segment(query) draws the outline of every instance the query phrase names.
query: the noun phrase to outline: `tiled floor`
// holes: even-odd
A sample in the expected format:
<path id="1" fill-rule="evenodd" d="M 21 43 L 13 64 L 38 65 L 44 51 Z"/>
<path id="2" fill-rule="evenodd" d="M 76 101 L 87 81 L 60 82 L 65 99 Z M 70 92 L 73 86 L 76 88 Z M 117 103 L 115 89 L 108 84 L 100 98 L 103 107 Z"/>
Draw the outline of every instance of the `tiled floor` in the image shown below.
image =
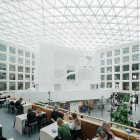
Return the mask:
<path id="1" fill-rule="evenodd" d="M 27 134 L 22 136 L 13 128 L 14 118 L 14 114 L 10 114 L 4 110 L 6 109 L 4 108 L 0 108 L 0 124 L 4 125 L 3 126 L 3 136 L 7 138 L 11 138 L 12 137 L 16 140 L 39 140 L 39 132 L 37 131 L 34 133 L 32 133 L 30 139 L 27 132 Z"/>

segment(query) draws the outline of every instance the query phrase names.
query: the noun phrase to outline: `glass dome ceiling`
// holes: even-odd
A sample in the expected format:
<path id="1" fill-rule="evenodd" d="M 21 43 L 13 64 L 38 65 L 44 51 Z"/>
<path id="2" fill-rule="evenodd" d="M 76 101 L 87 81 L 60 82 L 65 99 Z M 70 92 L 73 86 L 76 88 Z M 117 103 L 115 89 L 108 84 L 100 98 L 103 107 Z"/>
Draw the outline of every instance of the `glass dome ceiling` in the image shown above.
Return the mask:
<path id="1" fill-rule="evenodd" d="M 82 49 L 95 50 L 101 49 L 118 45 L 129 44 L 134 42 L 138 42 L 140 38 L 140 4 L 139 0 L 0 0 L 0 39 L 16 44 L 32 47 L 38 46 L 38 43 L 43 41 L 48 42 L 56 43 L 60 46 L 70 47 Z"/>

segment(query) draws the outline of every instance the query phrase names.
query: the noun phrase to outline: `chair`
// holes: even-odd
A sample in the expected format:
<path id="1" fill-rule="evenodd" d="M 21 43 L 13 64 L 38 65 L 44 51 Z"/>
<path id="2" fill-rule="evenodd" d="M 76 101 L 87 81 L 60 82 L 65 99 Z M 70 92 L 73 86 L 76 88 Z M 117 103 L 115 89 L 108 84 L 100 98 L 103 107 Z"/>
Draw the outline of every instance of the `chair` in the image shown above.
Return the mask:
<path id="1" fill-rule="evenodd" d="M 14 112 L 15 103 L 12 101 L 11 100 L 8 110 L 9 108 L 9 112 L 12 113 Z"/>
<path id="2" fill-rule="evenodd" d="M 38 116 L 37 119 L 38 123 L 38 127 L 39 129 L 42 128 L 42 127 L 47 125 L 47 119 L 46 114 L 42 114 Z"/>
<path id="3" fill-rule="evenodd" d="M 83 140 L 82 132 L 81 128 L 80 130 L 73 130 L 71 131 L 72 137 L 73 140 L 77 140 L 75 139 L 79 138 L 82 140 Z"/>
<path id="4" fill-rule="evenodd" d="M 25 123 L 25 128 L 27 125 L 28 128 L 29 136 L 29 138 L 31 134 L 31 130 L 32 130 L 34 126 L 35 128 L 38 124 L 37 120 L 35 119 L 36 120 L 32 120 L 32 122 L 28 122 L 28 119 Z"/>

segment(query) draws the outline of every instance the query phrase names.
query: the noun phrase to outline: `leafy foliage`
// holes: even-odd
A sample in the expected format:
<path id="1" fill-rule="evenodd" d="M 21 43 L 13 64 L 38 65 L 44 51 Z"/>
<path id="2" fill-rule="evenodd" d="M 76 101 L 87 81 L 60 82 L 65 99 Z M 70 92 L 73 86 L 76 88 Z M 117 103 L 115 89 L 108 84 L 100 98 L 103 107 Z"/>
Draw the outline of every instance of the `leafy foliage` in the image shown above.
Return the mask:
<path id="1" fill-rule="evenodd" d="M 130 98 L 130 96 L 129 95 L 125 95 L 123 98 L 123 102 L 129 102 Z"/>
<path id="2" fill-rule="evenodd" d="M 125 105 L 124 106 L 118 107 L 117 110 L 112 113 L 112 118 L 115 120 L 113 121 L 121 124 L 128 125 L 130 126 L 131 125 L 131 121 L 128 119 L 128 115 L 129 111 Z"/>

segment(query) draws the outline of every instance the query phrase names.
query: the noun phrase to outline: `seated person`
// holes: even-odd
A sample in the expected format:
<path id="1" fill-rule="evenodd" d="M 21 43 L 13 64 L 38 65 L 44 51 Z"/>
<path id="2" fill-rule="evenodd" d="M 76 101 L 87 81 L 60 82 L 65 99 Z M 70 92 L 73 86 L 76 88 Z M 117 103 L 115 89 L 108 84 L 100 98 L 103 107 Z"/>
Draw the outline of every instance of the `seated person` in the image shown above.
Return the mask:
<path id="1" fill-rule="evenodd" d="M 91 140 L 106 140 L 107 138 L 106 133 L 103 131 L 99 131 L 99 132 L 96 137 Z"/>
<path id="2" fill-rule="evenodd" d="M 8 95 L 6 99 L 6 103 L 7 105 L 10 104 L 11 99 L 9 98 L 12 96 Z"/>
<path id="3" fill-rule="evenodd" d="M 60 118 L 57 119 L 58 131 L 58 138 L 62 140 L 71 140 L 70 128 L 69 128 L 68 124 L 64 124 L 63 120 Z"/>
<path id="4" fill-rule="evenodd" d="M 96 132 L 97 134 L 101 131 L 104 131 L 105 132 L 107 136 L 107 140 L 114 140 L 115 138 L 114 134 L 112 133 L 110 129 L 111 127 L 111 122 L 107 121 L 104 121 L 101 127 L 98 128 Z"/>
<path id="5" fill-rule="evenodd" d="M 63 114 L 59 112 L 58 113 L 58 109 L 55 105 L 55 107 L 51 114 L 51 123 L 52 123 L 56 122 L 58 118 L 63 118 Z"/>
<path id="6" fill-rule="evenodd" d="M 23 107 L 21 103 L 22 103 L 23 99 L 21 98 L 18 99 L 20 100 L 17 100 L 15 104 L 15 108 L 18 109 L 18 113 L 23 113 Z"/>
<path id="7" fill-rule="evenodd" d="M 32 123 L 32 122 L 36 121 L 36 114 L 33 110 L 32 112 L 32 109 L 28 109 L 27 117 L 28 123 Z"/>
<path id="8" fill-rule="evenodd" d="M 69 126 L 71 130 L 72 139 L 73 138 L 75 139 L 80 136 L 81 132 L 81 122 L 79 118 L 78 118 L 76 113 L 72 113 L 71 116 L 72 114 L 72 120 L 69 120 L 70 124 L 69 122 Z"/>
<path id="9" fill-rule="evenodd" d="M 35 112 L 36 112 L 36 116 L 43 114 L 42 113 L 40 108 L 37 108 Z"/>

